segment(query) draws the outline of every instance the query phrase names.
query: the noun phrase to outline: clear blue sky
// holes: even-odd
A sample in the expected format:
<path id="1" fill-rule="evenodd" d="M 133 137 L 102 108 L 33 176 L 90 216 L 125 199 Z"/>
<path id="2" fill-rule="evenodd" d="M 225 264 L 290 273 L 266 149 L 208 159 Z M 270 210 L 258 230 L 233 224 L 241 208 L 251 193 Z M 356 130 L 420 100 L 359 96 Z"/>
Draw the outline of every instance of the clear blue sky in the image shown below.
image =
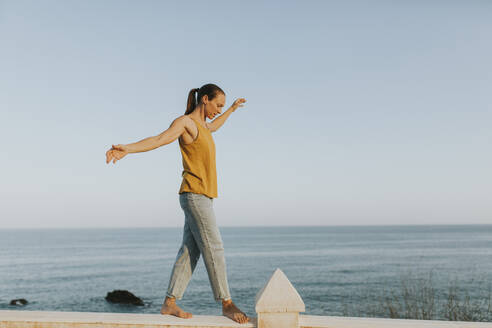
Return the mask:
<path id="1" fill-rule="evenodd" d="M 0 133 L 1 141 L 0 228 L 60 227 L 183 226 L 183 214 L 178 201 L 182 164 L 177 142 L 146 153 L 132 154 L 115 164 L 105 165 L 105 151 L 113 144 L 134 142 L 164 131 L 173 119 L 184 113 L 188 90 L 212 81 L 227 91 L 227 107 L 239 96 L 247 99 L 246 106 L 237 110 L 214 136 L 217 150 L 219 197 L 213 201 L 220 226 L 279 225 L 336 225 L 492 223 L 492 1 L 72 1 L 0 1 Z"/>

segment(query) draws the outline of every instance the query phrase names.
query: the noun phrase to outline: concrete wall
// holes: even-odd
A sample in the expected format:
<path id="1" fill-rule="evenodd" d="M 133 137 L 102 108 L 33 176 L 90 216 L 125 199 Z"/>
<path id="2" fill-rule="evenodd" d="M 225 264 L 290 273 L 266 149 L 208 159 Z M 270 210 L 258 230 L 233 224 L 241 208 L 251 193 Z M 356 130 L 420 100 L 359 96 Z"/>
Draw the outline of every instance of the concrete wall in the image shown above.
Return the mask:
<path id="1" fill-rule="evenodd" d="M 236 327 L 279 328 L 416 328 L 442 328 L 446 327 L 463 328 L 492 328 L 492 323 L 438 321 L 341 317 L 300 315 L 300 312 L 305 312 L 305 304 L 293 286 L 281 270 L 277 269 L 263 288 L 256 294 L 256 306 L 257 318 L 250 318 L 250 322 L 246 324 L 239 324 L 223 316 L 194 316 L 189 319 L 183 319 L 168 315 L 154 314 L 95 313 L 87 312 L 58 312 L 36 311 L 0 311 L 0 328 L 119 328 L 198 328 L 213 327 L 232 328 Z"/>

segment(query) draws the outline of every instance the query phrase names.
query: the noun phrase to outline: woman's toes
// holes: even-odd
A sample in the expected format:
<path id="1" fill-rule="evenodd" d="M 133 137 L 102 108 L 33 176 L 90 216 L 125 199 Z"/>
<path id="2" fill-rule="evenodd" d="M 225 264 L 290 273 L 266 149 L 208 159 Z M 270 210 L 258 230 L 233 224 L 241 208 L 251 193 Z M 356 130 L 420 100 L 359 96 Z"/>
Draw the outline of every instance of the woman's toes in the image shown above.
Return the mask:
<path id="1" fill-rule="evenodd" d="M 237 322 L 238 321 L 239 323 L 243 323 L 247 322 L 244 320 L 246 319 L 244 315 L 241 313 L 237 313 L 234 315 Z"/>
<path id="2" fill-rule="evenodd" d="M 178 316 L 182 318 L 191 318 L 192 314 L 184 311 L 179 311 Z"/>

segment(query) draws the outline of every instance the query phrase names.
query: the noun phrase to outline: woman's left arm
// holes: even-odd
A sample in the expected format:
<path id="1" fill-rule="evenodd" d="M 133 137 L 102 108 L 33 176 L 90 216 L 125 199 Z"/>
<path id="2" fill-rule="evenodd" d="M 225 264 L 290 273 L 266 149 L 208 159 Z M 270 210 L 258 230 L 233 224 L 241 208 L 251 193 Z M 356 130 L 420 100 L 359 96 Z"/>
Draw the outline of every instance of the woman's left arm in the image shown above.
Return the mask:
<path id="1" fill-rule="evenodd" d="M 208 124 L 210 130 L 213 132 L 217 131 L 225 122 L 232 112 L 234 112 L 238 107 L 242 107 L 245 105 L 241 105 L 247 101 L 243 98 L 238 98 L 240 99 L 236 99 L 229 109 L 221 115 L 219 116 L 214 120 Z"/>

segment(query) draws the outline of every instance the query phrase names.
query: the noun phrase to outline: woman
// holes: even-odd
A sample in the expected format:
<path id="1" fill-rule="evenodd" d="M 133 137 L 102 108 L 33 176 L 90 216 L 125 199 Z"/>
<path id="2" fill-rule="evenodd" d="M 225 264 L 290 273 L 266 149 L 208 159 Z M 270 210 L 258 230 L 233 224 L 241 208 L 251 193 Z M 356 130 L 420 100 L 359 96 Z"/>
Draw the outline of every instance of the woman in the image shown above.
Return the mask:
<path id="1" fill-rule="evenodd" d="M 160 313 L 173 315 L 183 318 L 191 318 L 192 314 L 184 311 L 175 303 L 176 299 L 181 299 L 190 279 L 201 253 L 202 254 L 216 301 L 222 301 L 222 310 L 224 315 L 239 323 L 245 323 L 249 321 L 248 317 L 235 306 L 231 299 L 227 280 L 226 267 L 222 240 L 215 219 L 213 208 L 213 198 L 217 198 L 217 184 L 215 158 L 215 147 L 211 132 L 217 131 L 232 113 L 247 100 L 241 98 L 237 99 L 229 109 L 210 123 L 206 122 L 206 118 L 211 120 L 220 113 L 225 103 L 225 94 L 223 90 L 214 84 L 207 84 L 198 89 L 193 89 L 189 92 L 186 113 L 174 120 L 168 129 L 156 136 L 147 138 L 135 143 L 114 145 L 106 154 L 106 161 L 115 163 L 129 153 L 143 152 L 151 150 L 170 143 L 179 138 L 179 142 L 184 169 L 182 174 L 183 178 L 179 193 L 180 204 L 185 214 L 185 221 L 182 244 L 177 255 L 170 279 L 166 297 Z M 197 93 L 198 103 L 194 94 Z"/>

